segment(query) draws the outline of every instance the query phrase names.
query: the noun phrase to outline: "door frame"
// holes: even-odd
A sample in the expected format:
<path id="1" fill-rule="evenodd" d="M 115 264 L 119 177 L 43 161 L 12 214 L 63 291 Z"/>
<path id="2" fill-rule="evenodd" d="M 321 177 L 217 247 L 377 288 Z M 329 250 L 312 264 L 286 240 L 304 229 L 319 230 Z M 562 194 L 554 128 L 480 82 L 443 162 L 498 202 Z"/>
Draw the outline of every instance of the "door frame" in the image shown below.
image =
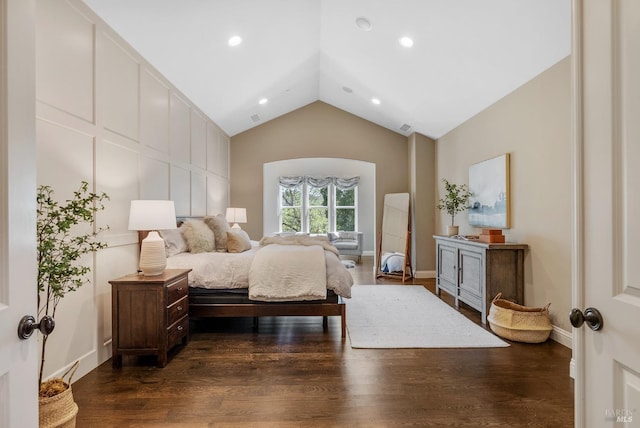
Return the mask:
<path id="1" fill-rule="evenodd" d="M 584 308 L 584 218 L 583 189 L 584 178 L 583 163 L 583 104 L 582 79 L 583 75 L 582 66 L 582 0 L 572 0 L 572 23 L 571 80 L 572 152 L 572 258 L 571 280 L 572 286 L 572 308 Z M 584 340 L 585 328 L 578 329 L 574 328 L 572 334 L 572 357 L 570 370 L 574 379 L 574 409 L 575 427 L 584 427 L 584 395 L 585 391 Z"/>
<path id="2" fill-rule="evenodd" d="M 36 168 L 35 111 L 35 28 L 36 0 L 0 0 L 0 139 L 1 160 L 0 197 L 2 204 L 0 208 L 0 280 L 2 284 L 0 291 L 0 425 L 10 427 L 38 427 L 37 373 L 38 351 L 36 334 L 29 340 L 19 340 L 17 333 L 18 322 L 23 315 L 36 315 L 37 275 L 36 252 Z"/>

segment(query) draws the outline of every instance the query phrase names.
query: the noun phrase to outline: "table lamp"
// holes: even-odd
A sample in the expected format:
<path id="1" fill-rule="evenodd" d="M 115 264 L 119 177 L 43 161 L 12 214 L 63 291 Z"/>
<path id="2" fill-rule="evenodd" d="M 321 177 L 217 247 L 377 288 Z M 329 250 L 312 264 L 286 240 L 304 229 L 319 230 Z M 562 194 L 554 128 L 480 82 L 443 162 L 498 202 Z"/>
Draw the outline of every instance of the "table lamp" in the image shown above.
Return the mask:
<path id="1" fill-rule="evenodd" d="M 176 225 L 175 206 L 173 201 L 163 200 L 131 200 L 129 222 L 128 230 L 149 231 L 148 235 L 141 243 L 139 267 L 144 276 L 157 276 L 162 274 L 166 266 L 166 253 L 164 240 L 158 235 L 158 230 L 171 229 L 175 229 Z"/>
<path id="2" fill-rule="evenodd" d="M 226 219 L 229 223 L 233 223 L 232 229 L 241 229 L 238 223 L 247 223 L 246 208 L 226 208 Z"/>

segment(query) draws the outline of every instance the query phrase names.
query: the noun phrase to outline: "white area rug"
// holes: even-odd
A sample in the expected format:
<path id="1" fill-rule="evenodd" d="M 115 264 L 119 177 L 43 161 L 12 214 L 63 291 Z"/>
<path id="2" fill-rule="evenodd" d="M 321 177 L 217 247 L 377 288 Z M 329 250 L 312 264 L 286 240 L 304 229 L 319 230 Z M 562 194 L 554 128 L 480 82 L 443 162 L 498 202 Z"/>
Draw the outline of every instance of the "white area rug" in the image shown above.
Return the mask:
<path id="1" fill-rule="evenodd" d="M 465 348 L 488 347 L 505 347 L 509 346 L 506 342 L 472 322 L 422 286 L 380 285 L 357 285 L 352 287 L 352 299 L 345 299 L 348 334 L 353 348 Z"/>

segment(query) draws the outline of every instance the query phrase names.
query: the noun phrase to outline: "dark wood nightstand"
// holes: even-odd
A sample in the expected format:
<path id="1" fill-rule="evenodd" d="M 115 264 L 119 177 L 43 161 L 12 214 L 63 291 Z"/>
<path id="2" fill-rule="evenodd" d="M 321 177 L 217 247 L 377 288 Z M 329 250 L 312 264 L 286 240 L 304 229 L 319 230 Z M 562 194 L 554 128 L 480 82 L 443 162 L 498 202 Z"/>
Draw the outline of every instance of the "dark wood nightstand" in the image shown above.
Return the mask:
<path id="1" fill-rule="evenodd" d="M 188 297 L 188 274 L 192 269 L 168 269 L 160 276 L 147 276 L 132 274 L 108 282 L 112 285 L 112 362 L 114 369 L 122 366 L 122 355 L 157 355 L 157 367 L 166 367 L 168 351 L 177 344 L 187 345 L 189 338 Z"/>

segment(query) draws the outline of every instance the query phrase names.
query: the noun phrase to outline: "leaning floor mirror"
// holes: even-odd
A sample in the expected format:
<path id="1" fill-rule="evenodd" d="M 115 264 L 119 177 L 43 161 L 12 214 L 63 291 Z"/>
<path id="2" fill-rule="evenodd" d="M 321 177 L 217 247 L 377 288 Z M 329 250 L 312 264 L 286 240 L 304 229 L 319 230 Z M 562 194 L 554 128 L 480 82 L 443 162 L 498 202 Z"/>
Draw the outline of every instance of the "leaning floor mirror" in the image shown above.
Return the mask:
<path id="1" fill-rule="evenodd" d="M 383 210 L 382 227 L 379 237 L 379 241 L 377 259 L 377 270 L 376 277 L 388 276 L 401 278 L 403 283 L 407 279 L 412 278 L 411 256 L 411 225 L 410 202 L 408 193 L 385 194 Z"/>

